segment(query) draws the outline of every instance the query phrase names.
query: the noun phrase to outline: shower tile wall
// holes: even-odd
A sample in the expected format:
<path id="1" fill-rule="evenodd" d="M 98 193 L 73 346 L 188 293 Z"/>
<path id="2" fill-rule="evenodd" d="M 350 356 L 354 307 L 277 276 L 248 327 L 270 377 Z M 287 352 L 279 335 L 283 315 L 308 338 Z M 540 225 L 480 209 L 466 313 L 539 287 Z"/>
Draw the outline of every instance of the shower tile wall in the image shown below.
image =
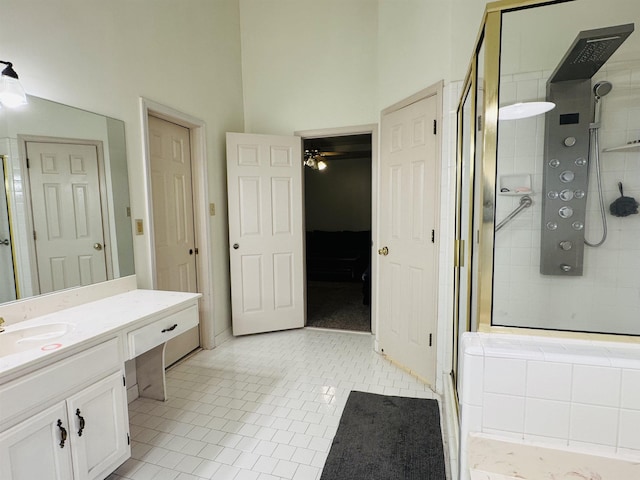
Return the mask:
<path id="1" fill-rule="evenodd" d="M 566 452 L 579 452 L 604 458 L 629 462 L 640 473 L 640 350 L 640 345 L 619 343 L 514 335 L 499 335 L 467 332 L 463 336 L 461 347 L 460 432 L 460 480 L 469 480 L 468 458 L 469 434 L 479 433 L 528 445 L 538 445 Z M 639 476 L 622 477 L 589 470 L 593 478 L 640 478 Z M 586 465 L 566 464 L 567 471 L 578 471 Z M 555 478 L 546 471 L 540 471 L 535 478 Z"/>
<path id="2" fill-rule="evenodd" d="M 623 181 L 625 195 L 640 199 L 640 150 L 601 153 L 605 205 L 607 210 L 608 237 L 604 245 L 598 248 L 585 247 L 584 275 L 580 277 L 556 277 L 540 275 L 540 233 L 542 194 L 542 170 L 544 150 L 544 115 L 527 119 L 499 122 L 498 186 L 502 175 L 531 174 L 534 203 L 495 235 L 494 293 L 493 324 L 500 325 L 640 334 L 640 274 L 640 215 L 618 218 L 609 214 L 607 206 L 619 196 L 617 183 Z M 603 99 L 600 139 L 601 150 L 640 139 L 640 62 L 606 65 L 594 78 L 593 82 L 605 79 L 613 83 L 613 91 Z M 551 71 L 541 71 L 514 75 L 506 75 L 501 78 L 500 105 L 545 99 L 546 81 Z M 591 173 L 586 224 L 586 238 L 592 242 L 598 241 L 602 231 L 595 184 L 595 175 Z M 496 203 L 496 224 L 518 206 L 520 197 L 497 194 Z"/>

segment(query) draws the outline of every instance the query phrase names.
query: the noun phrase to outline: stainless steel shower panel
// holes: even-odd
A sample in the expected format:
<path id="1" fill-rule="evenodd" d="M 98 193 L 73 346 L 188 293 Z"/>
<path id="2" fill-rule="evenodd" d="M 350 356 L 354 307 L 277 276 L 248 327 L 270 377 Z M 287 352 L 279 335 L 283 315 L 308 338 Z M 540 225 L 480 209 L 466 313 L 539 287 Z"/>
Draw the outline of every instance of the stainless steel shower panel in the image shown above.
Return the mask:
<path id="1" fill-rule="evenodd" d="M 593 97 L 590 79 L 547 83 L 547 100 L 555 103 L 556 107 L 545 115 L 545 148 L 543 178 L 540 273 L 548 275 L 579 276 L 583 274 L 584 232 L 588 186 L 589 127 L 592 120 L 593 104 Z"/>
<path id="2" fill-rule="evenodd" d="M 594 93 L 591 86 L 592 77 L 635 29 L 633 23 L 589 30 L 580 32 L 550 77 L 547 83 L 547 100 L 555 103 L 557 107 L 546 114 L 543 181 L 540 273 L 547 275 L 579 276 L 583 274 L 583 256 L 584 252 L 586 204 L 588 190 L 589 154 L 590 147 L 589 130 L 594 118 Z"/>
<path id="3" fill-rule="evenodd" d="M 626 24 L 584 31 L 580 31 L 573 43 L 550 77 L 549 83 L 587 79 L 592 77 L 634 30 L 634 23 Z"/>

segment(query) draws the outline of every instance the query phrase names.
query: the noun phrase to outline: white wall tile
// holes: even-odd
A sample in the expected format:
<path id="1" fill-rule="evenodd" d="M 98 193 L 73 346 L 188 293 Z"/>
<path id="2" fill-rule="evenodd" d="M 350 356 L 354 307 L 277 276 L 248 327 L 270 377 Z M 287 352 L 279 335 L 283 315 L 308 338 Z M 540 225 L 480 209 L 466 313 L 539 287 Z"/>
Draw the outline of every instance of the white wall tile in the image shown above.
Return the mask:
<path id="1" fill-rule="evenodd" d="M 640 370 L 623 370 L 622 375 L 621 402 L 621 408 L 630 409 L 640 410 Z M 640 437 L 640 429 L 638 434 Z"/>
<path id="2" fill-rule="evenodd" d="M 621 377 L 621 370 L 617 368 L 611 368 L 581 365 L 575 365 L 573 369 L 572 396 L 572 401 L 574 402 L 595 405 L 618 407 L 620 403 Z"/>
<path id="3" fill-rule="evenodd" d="M 484 364 L 484 391 L 487 392 L 514 395 L 524 395 L 526 382 L 526 360 L 502 358 L 486 357 Z"/>
<path id="4" fill-rule="evenodd" d="M 527 386 L 526 390 L 527 396 L 544 399 L 569 401 L 571 398 L 572 365 L 567 363 L 529 361 L 527 365 Z"/>
<path id="5" fill-rule="evenodd" d="M 568 438 L 569 430 L 570 408 L 570 403 L 543 399 L 527 398 L 525 408 L 525 423 L 524 434 L 529 434 L 562 439 Z"/>
<path id="6" fill-rule="evenodd" d="M 484 357 L 474 355 L 470 355 L 465 353 L 464 356 L 463 366 L 461 371 L 462 389 L 466 403 L 472 405 L 482 405 L 482 399 L 484 380 Z"/>
<path id="7" fill-rule="evenodd" d="M 640 451 L 640 410 L 628 410 L 622 409 L 620 413 L 619 436 L 617 444 L 618 448 L 634 449 Z"/>
<path id="8" fill-rule="evenodd" d="M 461 430 L 467 432 L 482 432 L 482 407 L 464 404 L 460 408 L 462 409 L 461 422 Z"/>
<path id="9" fill-rule="evenodd" d="M 521 433 L 524 429 L 524 421 L 525 401 L 524 397 L 486 393 L 484 395 L 482 427 L 484 433 L 487 429 Z"/>
<path id="10" fill-rule="evenodd" d="M 572 404 L 570 419 L 570 433 L 569 437 L 570 441 L 575 441 L 593 444 L 602 445 L 615 446 L 617 442 L 618 430 L 618 410 L 613 408 L 589 405 L 576 404 Z"/>

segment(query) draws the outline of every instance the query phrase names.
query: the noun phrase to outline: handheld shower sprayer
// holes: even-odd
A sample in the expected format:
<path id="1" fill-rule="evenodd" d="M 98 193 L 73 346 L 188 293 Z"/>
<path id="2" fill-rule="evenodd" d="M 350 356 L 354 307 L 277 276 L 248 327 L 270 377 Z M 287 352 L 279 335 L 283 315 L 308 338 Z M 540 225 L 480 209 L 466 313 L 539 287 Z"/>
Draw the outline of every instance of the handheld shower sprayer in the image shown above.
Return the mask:
<path id="1" fill-rule="evenodd" d="M 599 81 L 594 85 L 593 90 L 595 106 L 594 109 L 594 116 L 593 123 L 597 125 L 596 129 L 599 127 L 600 121 L 600 109 L 601 107 L 600 102 L 603 97 L 610 93 L 613 87 L 612 83 L 608 81 Z"/>
<path id="2" fill-rule="evenodd" d="M 599 247 L 604 243 L 607 237 L 607 229 L 606 212 L 604 202 L 601 175 L 599 139 L 599 134 L 601 110 L 601 101 L 603 97 L 610 93 L 613 87 L 612 83 L 607 81 L 599 81 L 593 86 L 594 102 L 594 117 L 589 129 L 589 154 L 590 164 L 593 163 L 596 175 L 596 179 L 598 192 L 598 198 L 600 210 L 603 231 L 600 241 L 592 243 L 585 239 L 584 243 L 589 246 L 594 247 Z"/>

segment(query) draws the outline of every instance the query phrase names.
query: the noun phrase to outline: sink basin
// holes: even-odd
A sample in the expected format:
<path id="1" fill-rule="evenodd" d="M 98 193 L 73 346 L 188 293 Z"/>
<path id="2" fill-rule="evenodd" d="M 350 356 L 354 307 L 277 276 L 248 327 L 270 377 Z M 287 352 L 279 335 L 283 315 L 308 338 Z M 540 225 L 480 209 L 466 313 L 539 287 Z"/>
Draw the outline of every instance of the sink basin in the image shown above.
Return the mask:
<path id="1" fill-rule="evenodd" d="M 4 332 L 0 334 L 0 356 L 4 356 L 37 348 L 44 350 L 54 350 L 62 346 L 60 343 L 55 342 L 55 339 L 62 337 L 74 329 L 74 325 L 67 323 L 51 323 L 20 328 L 8 329 Z"/>

